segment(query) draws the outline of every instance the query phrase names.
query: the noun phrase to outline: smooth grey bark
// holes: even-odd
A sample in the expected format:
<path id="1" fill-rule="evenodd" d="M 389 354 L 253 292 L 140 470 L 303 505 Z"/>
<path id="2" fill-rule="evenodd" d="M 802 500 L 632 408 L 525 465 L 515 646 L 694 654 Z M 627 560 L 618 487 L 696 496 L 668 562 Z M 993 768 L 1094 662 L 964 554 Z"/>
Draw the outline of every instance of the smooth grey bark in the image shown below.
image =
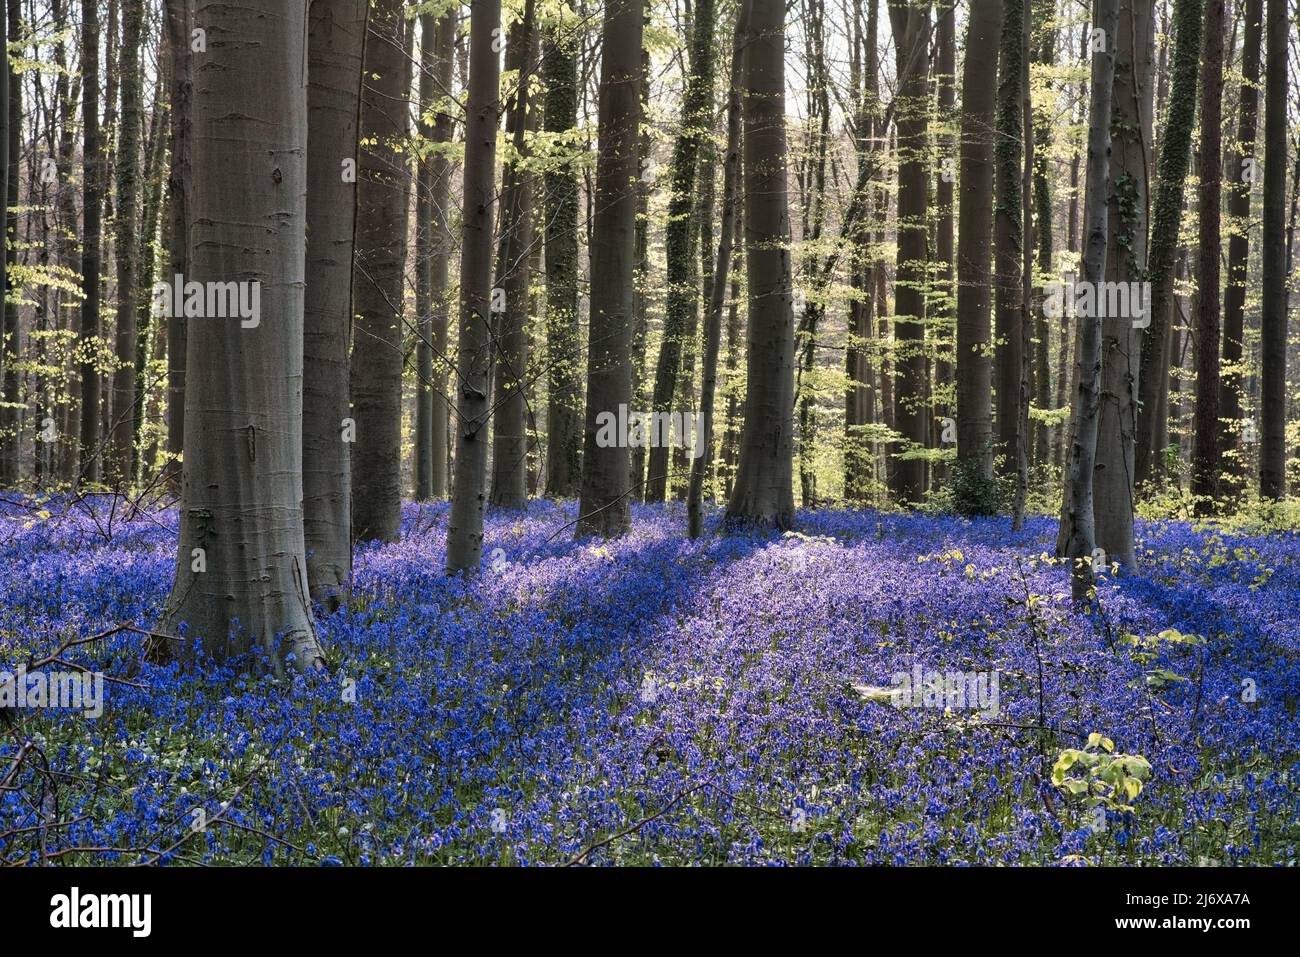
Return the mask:
<path id="1" fill-rule="evenodd" d="M 1283 210 L 1286 179 L 1287 69 L 1287 6 L 1285 0 L 1269 0 L 1267 27 L 1267 68 L 1265 98 L 1264 213 L 1262 238 L 1263 264 L 1263 297 L 1260 328 L 1262 360 L 1260 406 L 1261 413 L 1259 478 L 1261 497 L 1280 501 L 1286 494 L 1286 448 L 1285 435 L 1288 298 L 1287 283 L 1287 244 L 1284 240 Z"/>
<path id="2" fill-rule="evenodd" d="M 992 352 L 990 305 L 991 235 L 993 215 L 993 130 L 996 99 L 996 69 L 991 68 L 985 56 L 996 50 L 1002 22 L 1002 5 L 997 2 L 975 3 L 969 16 L 963 75 L 957 255 L 957 342 L 955 359 L 958 504 L 965 512 L 989 511 L 992 502 L 986 491 L 993 483 Z"/>
<path id="3" fill-rule="evenodd" d="M 352 324 L 354 230 L 356 226 L 358 122 L 362 64 L 367 41 L 367 0 L 313 0 L 309 12 L 307 112 L 308 116 L 306 286 L 304 301 L 302 463 L 304 529 L 309 587 L 312 598 L 334 608 L 351 570 L 351 497 L 350 444 L 345 420 L 349 418 L 349 335 Z"/>
<path id="4" fill-rule="evenodd" d="M 748 29 L 744 49 L 743 136 L 744 216 L 749 324 L 744 422 L 736 479 L 727 508 L 727 521 L 790 528 L 794 519 L 792 479 L 794 380 L 794 335 L 790 222 L 787 191 L 787 152 L 785 122 L 784 3 L 779 0 L 748 0 Z"/>
<path id="5" fill-rule="evenodd" d="M 1149 159 L 1153 154 L 1154 33 L 1153 6 L 1148 0 L 1120 0 L 1111 128 L 1111 178 L 1108 202 L 1108 245 L 1105 279 L 1114 283 L 1139 283 L 1145 279 L 1147 266 L 1149 191 Z M 1137 570 L 1133 527 L 1135 498 L 1135 440 L 1141 331 L 1134 327 L 1134 315 L 1106 316 L 1102 324 L 1102 380 L 1094 479 L 1095 546 L 1105 550 L 1108 562 L 1117 562 L 1128 571 Z"/>
<path id="6" fill-rule="evenodd" d="M 727 136 L 723 167 L 723 193 L 719 239 L 704 330 L 704 347 L 699 424 L 696 442 L 703 452 L 692 461 L 687 499 L 689 537 L 698 538 L 703 528 L 703 483 L 712 460 L 713 442 L 713 426 L 718 360 L 721 337 L 722 313 L 727 295 L 734 237 L 740 160 L 742 43 L 745 32 L 745 10 L 743 4 L 737 13 L 732 52 L 731 80 L 727 105 Z"/>
<path id="7" fill-rule="evenodd" d="M 83 157 L 83 229 L 81 275 L 82 300 L 79 317 L 78 348 L 81 380 L 80 387 L 79 474 L 81 484 L 99 483 L 101 459 L 99 443 L 101 382 L 95 355 L 100 332 L 100 292 L 101 218 L 102 213 L 99 114 L 99 41 L 98 0 L 83 0 L 81 33 Z M 183 408 L 173 416 L 183 419 Z"/>
<path id="8" fill-rule="evenodd" d="M 307 172 L 306 5 L 287 5 L 275 0 L 244 0 L 239 8 L 220 0 L 198 0 L 194 19 L 222 41 L 194 54 L 192 268 L 196 282 L 260 283 L 260 320 L 251 327 L 238 318 L 199 317 L 190 326 L 182 502 L 175 580 L 163 619 L 163 631 L 187 637 L 177 651 L 192 662 L 200 639 L 203 653 L 222 661 L 249 651 L 266 655 L 279 673 L 290 657 L 298 671 L 323 666 L 308 595 L 301 501 L 302 344 Z"/>
<path id="9" fill-rule="evenodd" d="M 449 575 L 476 573 L 481 562 L 487 466 L 491 355 L 490 320 L 498 91 L 501 67 L 495 32 L 500 30 L 501 0 L 471 0 L 463 191 L 460 273 L 459 340 L 456 374 L 455 406 L 456 452 L 446 551 L 446 570 Z"/>
<path id="10" fill-rule="evenodd" d="M 1070 449 L 1070 499 L 1065 520 L 1070 528 L 1066 553 L 1071 562 L 1071 588 L 1073 601 L 1086 601 L 1093 587 L 1092 558 L 1095 542 L 1093 477 L 1098 433 L 1102 356 L 1102 321 L 1100 316 L 1078 317 L 1078 371 L 1074 407 L 1075 430 Z M 1105 276 L 1108 240 L 1108 213 L 1110 136 L 1119 0 L 1095 0 L 1094 25 L 1106 40 L 1104 50 L 1092 49 L 1086 190 L 1084 206 L 1085 230 L 1081 277 L 1084 282 L 1096 284 Z"/>
<path id="11" fill-rule="evenodd" d="M 418 175 L 417 216 L 417 312 L 420 324 L 417 346 L 417 397 L 415 431 L 415 496 L 418 501 L 444 497 L 448 490 L 448 433 L 447 366 L 448 315 L 447 282 L 454 246 L 450 232 L 450 191 L 451 163 L 441 146 L 451 142 L 455 120 L 447 108 L 438 109 L 430 130 L 426 125 L 421 134 L 437 145 L 433 153 L 421 159 Z M 452 9 L 439 19 L 430 14 L 421 14 L 421 37 L 420 112 L 422 117 L 452 96 L 457 14 Z"/>
<path id="12" fill-rule="evenodd" d="M 502 310 L 492 318 L 496 347 L 496 364 L 494 380 L 491 503 L 497 507 L 522 509 L 527 503 L 528 401 L 527 390 L 528 336 L 527 323 L 530 301 L 531 258 L 533 251 L 533 175 L 525 166 L 529 152 L 525 136 L 529 126 L 529 84 L 537 57 L 537 33 L 535 25 L 535 0 L 526 0 L 522 19 L 509 32 L 506 49 L 506 70 L 519 77 L 507 113 L 507 132 L 512 136 L 512 156 L 503 169 L 496 285 L 502 294 Z"/>
<path id="13" fill-rule="evenodd" d="M 632 400 L 630 345 L 635 306 L 636 222 L 640 144 L 643 15 L 640 0 L 606 0 L 603 29 L 599 113 L 599 151 L 594 202 L 591 256 L 590 329 L 587 368 L 587 395 L 577 537 L 623 535 L 631 526 L 630 498 L 632 493 L 629 449 L 622 435 L 612 444 L 597 442 L 601 413 L 615 415 Z"/>
<path id="14" fill-rule="evenodd" d="M 169 208 L 167 280 L 176 274 L 185 275 L 189 273 L 188 233 L 189 214 L 187 191 L 191 175 L 190 139 L 193 80 L 190 55 L 192 23 L 192 0 L 166 0 L 165 27 L 171 66 L 169 89 L 169 145 L 170 159 L 167 186 Z M 183 317 L 168 317 L 166 330 L 168 363 L 167 448 L 169 459 L 166 470 L 169 485 L 178 488 L 181 478 L 180 456 L 184 445 L 184 402 L 186 378 L 187 329 Z M 87 164 L 85 176 L 90 177 L 93 164 Z M 91 210 L 89 198 L 85 209 Z"/>
<path id="15" fill-rule="evenodd" d="M 943 124 L 943 131 L 936 138 L 941 158 L 939 174 L 934 178 L 935 201 L 934 252 L 937 297 L 930 323 L 934 349 L 934 385 L 936 393 L 946 394 L 953 383 L 953 353 L 955 329 L 954 247 L 955 241 L 954 197 L 955 187 L 952 165 L 955 161 L 956 141 L 952 133 L 956 120 L 956 0 L 945 0 L 936 7 L 936 76 L 938 121 Z M 931 404 L 928 422 L 934 426 L 951 414 L 951 403 L 937 397 Z M 948 481 L 949 469 L 946 461 L 936 460 L 932 471 L 934 484 Z M 931 426 L 929 432 L 930 446 L 937 449 L 942 443 L 942 430 Z"/>
<path id="16" fill-rule="evenodd" d="M 413 27 L 406 21 L 401 0 L 377 0 L 369 9 L 360 118 L 361 143 L 358 160 L 353 292 L 354 321 L 350 372 L 351 416 L 355 421 L 355 439 L 351 453 L 353 535 L 356 541 L 396 541 L 400 538 L 401 452 L 401 415 L 404 325 L 404 282 L 411 173 L 406 152 L 410 128 L 409 94 L 412 80 L 411 56 L 408 49 Z"/>
<path id="17" fill-rule="evenodd" d="M 545 487 L 548 495 L 563 498 L 573 497 L 578 491 L 582 434 L 582 395 L 579 296 L 578 195 L 576 168 L 569 161 L 547 170 L 544 176 L 547 368 L 547 450 Z M 546 86 L 544 129 L 549 133 L 563 133 L 577 126 L 578 81 L 577 72 L 577 34 L 572 24 L 559 20 L 548 25 L 543 42 L 543 76 Z"/>
<path id="18" fill-rule="evenodd" d="M 108 481 L 124 487 L 130 484 L 136 419 L 139 413 L 135 369 L 137 330 L 137 301 L 138 239 L 140 227 L 140 179 L 139 158 L 142 118 L 140 46 L 143 23 L 143 0 L 122 0 L 122 45 L 120 53 L 121 105 L 116 167 L 115 248 L 117 295 L 115 340 L 116 366 L 112 379 L 112 406 L 106 467 Z"/>

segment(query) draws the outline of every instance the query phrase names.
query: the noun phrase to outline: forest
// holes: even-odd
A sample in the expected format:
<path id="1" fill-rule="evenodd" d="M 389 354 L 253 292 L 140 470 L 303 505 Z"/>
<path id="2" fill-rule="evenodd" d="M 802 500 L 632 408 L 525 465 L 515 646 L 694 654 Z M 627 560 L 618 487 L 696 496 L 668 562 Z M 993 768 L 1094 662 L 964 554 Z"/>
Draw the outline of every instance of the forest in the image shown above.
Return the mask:
<path id="1" fill-rule="evenodd" d="M 0 866 L 813 865 L 1296 866 L 1300 834 L 1300 328 L 1296 230 L 1300 212 L 1300 13 L 1294 0 L 5 0 L 0 196 L 5 195 L 5 293 L 0 341 Z"/>

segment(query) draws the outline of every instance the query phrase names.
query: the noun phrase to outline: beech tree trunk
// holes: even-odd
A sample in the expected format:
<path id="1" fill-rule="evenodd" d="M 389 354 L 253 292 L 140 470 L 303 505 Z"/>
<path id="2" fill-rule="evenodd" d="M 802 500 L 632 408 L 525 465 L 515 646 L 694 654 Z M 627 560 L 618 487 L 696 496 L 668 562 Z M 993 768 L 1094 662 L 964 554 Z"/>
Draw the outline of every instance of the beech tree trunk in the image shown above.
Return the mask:
<path id="1" fill-rule="evenodd" d="M 683 100 L 680 132 L 672 153 L 671 190 L 665 236 L 667 299 L 665 308 L 663 338 L 657 362 L 652 405 L 654 412 L 670 412 L 677 391 L 685 339 L 694 325 L 692 318 L 698 315 L 698 275 L 696 266 L 694 209 L 697 165 L 702 143 L 708 135 L 712 119 L 714 7 L 713 0 L 696 0 L 692 43 L 691 70 Z M 666 441 L 650 446 L 645 500 L 651 502 L 664 502 L 669 484 L 669 449 Z"/>
<path id="2" fill-rule="evenodd" d="M 923 499 L 926 489 L 925 459 L 916 454 L 925 448 L 928 416 L 925 335 L 928 246 L 929 171 L 928 142 L 928 50 L 931 28 L 929 3 L 908 4 L 890 0 L 889 11 L 897 55 L 897 70 L 900 81 L 895 112 L 898 143 L 897 253 L 895 283 L 895 428 L 902 436 L 890 476 L 891 489 L 900 504 L 915 505 Z"/>
<path id="3" fill-rule="evenodd" d="M 1070 450 L 1070 499 L 1066 518 L 1069 530 L 1067 555 L 1071 562 L 1072 597 L 1077 603 L 1087 600 L 1093 587 L 1092 558 L 1095 541 L 1093 479 L 1099 419 L 1102 354 L 1102 318 L 1095 316 L 1078 316 L 1078 384 L 1074 402 L 1076 427 Z M 1081 277 L 1084 282 L 1096 284 L 1105 277 L 1108 237 L 1109 160 L 1112 101 L 1118 29 L 1119 0 L 1096 0 L 1094 7 L 1094 26 L 1105 40 L 1104 49 L 1093 48 L 1091 70 L 1084 244 Z"/>
<path id="4" fill-rule="evenodd" d="M 956 499 L 961 510 L 974 513 L 991 511 L 993 475 L 992 373 L 990 305 L 991 231 L 993 216 L 993 133 L 996 98 L 996 67 L 988 62 L 989 53 L 996 50 L 1002 26 L 1002 5 L 998 1 L 973 4 L 969 17 L 963 77 L 960 161 L 959 226 L 957 241 L 957 344 L 955 361 L 957 450 Z"/>
<path id="5" fill-rule="evenodd" d="M 630 530 L 631 471 L 629 449 L 625 440 L 606 445 L 597 441 L 601 413 L 618 417 L 620 407 L 630 404 L 632 392 L 630 344 L 634 311 L 633 281 L 636 263 L 635 233 L 638 196 L 641 57 L 643 27 L 642 4 L 637 0 L 606 0 L 602 39 L 599 116 L 599 151 L 592 219 L 590 320 L 584 441 L 577 537 L 620 535 Z"/>
<path id="6" fill-rule="evenodd" d="M 547 429 L 546 492 L 553 497 L 570 498 L 578 493 L 582 434 L 582 398 L 579 296 L 578 193 L 576 169 L 568 161 L 544 174 L 547 367 Z M 561 133 L 577 126 L 578 88 L 577 63 L 578 45 L 573 23 L 566 20 L 549 24 L 543 43 L 543 76 L 546 87 L 544 122 L 546 132 Z"/>
<path id="7" fill-rule="evenodd" d="M 737 12 L 732 52 L 731 81 L 728 95 L 726 152 L 724 157 L 723 194 L 719 240 L 704 331 L 705 339 L 697 441 L 704 452 L 692 461 L 688 494 L 688 533 L 691 538 L 698 538 L 703 528 L 703 483 L 711 462 L 713 446 L 713 425 L 718 357 L 720 349 L 722 314 L 727 295 L 735 227 L 740 157 L 742 43 L 746 28 L 744 4 Z"/>
<path id="8" fill-rule="evenodd" d="M 528 153 L 524 134 L 528 131 L 529 83 L 536 59 L 535 1 L 526 0 L 522 20 L 511 28 L 506 49 L 506 68 L 518 77 L 507 115 L 507 132 L 512 135 L 514 158 L 507 163 L 502 176 L 501 216 L 496 285 L 502 291 L 503 309 L 494 319 L 497 359 L 494 383 L 491 504 L 516 510 L 527 505 L 528 408 L 526 370 L 528 353 L 526 325 L 530 298 L 530 260 L 533 242 L 532 207 L 533 175 L 523 167 Z"/>
<path id="9" fill-rule="evenodd" d="M 1269 0 L 1267 30 L 1267 70 L 1265 100 L 1264 212 L 1262 239 L 1263 261 L 1263 300 L 1261 314 L 1261 349 L 1262 357 L 1260 408 L 1260 495 L 1266 499 L 1281 500 L 1286 494 L 1286 446 L 1285 437 L 1288 298 L 1286 246 L 1284 242 L 1283 210 L 1286 179 L 1287 73 L 1287 6 L 1285 0 Z"/>
<path id="10" fill-rule="evenodd" d="M 303 511 L 309 585 L 312 598 L 333 607 L 349 578 L 351 566 L 351 491 L 349 413 L 349 335 L 352 324 L 354 230 L 356 226 L 358 115 L 368 7 L 366 0 L 314 0 L 309 13 L 307 110 L 308 114 L 306 287 L 304 304 L 303 373 Z"/>
<path id="11" fill-rule="evenodd" d="M 186 636 L 179 653 L 193 660 L 200 639 L 203 653 L 222 661 L 250 651 L 267 655 L 278 673 L 290 661 L 299 671 L 323 665 L 308 595 L 302 519 L 301 390 L 307 172 L 306 5 L 287 5 L 275 0 L 246 0 L 238 9 L 218 0 L 199 0 L 194 19 L 222 41 L 194 54 L 192 265 L 195 282 L 260 283 L 260 320 L 252 327 L 239 318 L 200 317 L 190 327 L 182 504 L 175 581 L 164 617 L 164 631 Z"/>
<path id="12" fill-rule="evenodd" d="M 101 451 L 99 446 L 101 382 L 95 357 L 100 330 L 100 293 L 101 217 L 102 213 L 99 114 L 99 25 L 97 0 L 83 0 L 81 33 L 83 165 L 83 231 L 81 253 L 81 287 L 83 295 L 79 313 L 77 348 L 80 379 L 80 404 L 78 472 L 80 485 L 100 482 Z M 183 408 L 173 413 L 173 417 L 183 419 Z"/>
<path id="13" fill-rule="evenodd" d="M 743 115 L 744 211 L 749 327 L 745 413 L 737 475 L 727 510 L 727 520 L 789 529 L 794 517 L 792 480 L 794 372 L 794 335 L 785 120 L 784 3 L 779 0 L 748 0 L 748 28 L 743 61 L 744 76 Z"/>
<path id="14" fill-rule="evenodd" d="M 112 417 L 110 424 L 107 479 L 122 488 L 130 484 L 136 418 L 139 413 L 135 369 L 137 330 L 137 299 L 138 239 L 140 232 L 140 180 L 139 159 L 142 117 L 140 46 L 143 23 L 143 0 L 123 0 L 122 12 L 121 83 L 121 114 L 116 162 L 115 250 L 117 289 L 115 348 L 117 365 L 112 378 Z"/>
<path id="15" fill-rule="evenodd" d="M 460 321 L 455 394 L 456 455 L 447 542 L 446 570 L 449 575 L 476 573 L 481 562 L 486 482 L 491 361 L 490 321 L 498 91 L 501 67 L 498 36 L 501 16 L 500 0 L 471 0 L 463 191 L 460 272 Z"/>
<path id="16" fill-rule="evenodd" d="M 193 80 L 191 65 L 192 0 L 166 0 L 166 32 L 171 64 L 169 92 L 169 147 L 170 157 L 167 190 L 169 208 L 168 235 L 168 267 L 163 279 L 169 282 L 177 273 L 185 277 L 189 272 L 188 232 L 189 216 L 187 191 L 191 175 L 190 139 Z M 166 318 L 168 367 L 167 444 L 169 459 L 166 469 L 169 485 L 179 489 L 181 474 L 179 458 L 184 446 L 184 400 L 186 384 L 187 327 L 182 316 Z M 91 174 L 91 163 L 86 168 L 87 179 Z M 87 197 L 86 210 L 89 215 L 91 203 Z M 85 401 L 85 385 L 83 381 L 83 405 Z M 83 442 L 86 430 L 83 424 Z"/>
<path id="17" fill-rule="evenodd" d="M 405 143 L 410 133 L 408 100 L 411 84 L 410 25 L 404 16 L 402 0 L 376 0 L 369 13 L 360 112 L 361 145 L 358 160 L 353 292 L 354 325 L 350 373 L 351 400 L 355 431 L 352 453 L 352 528 L 355 539 L 394 542 L 400 538 L 402 376 L 404 365 L 404 281 L 411 178 Z"/>

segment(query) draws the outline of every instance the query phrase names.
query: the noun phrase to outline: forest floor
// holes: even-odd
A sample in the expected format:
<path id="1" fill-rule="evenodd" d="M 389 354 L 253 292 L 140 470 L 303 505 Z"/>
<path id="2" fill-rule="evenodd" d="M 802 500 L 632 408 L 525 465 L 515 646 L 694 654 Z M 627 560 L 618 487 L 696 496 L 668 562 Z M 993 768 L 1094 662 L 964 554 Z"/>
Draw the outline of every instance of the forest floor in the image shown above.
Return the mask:
<path id="1" fill-rule="evenodd" d="M 720 863 L 1297 864 L 1300 815 L 1300 535 L 1243 535 L 1171 521 L 1139 526 L 1141 574 L 1103 580 L 1091 615 L 1070 606 L 1066 567 L 1050 559 L 1057 523 L 1039 518 L 1014 535 L 1006 521 L 832 510 L 799 513 L 797 534 L 719 536 L 685 540 L 682 507 L 635 507 L 635 532 L 621 541 L 574 543 L 575 503 L 537 503 L 524 514 L 489 515 L 483 576 L 469 583 L 443 576 L 446 505 L 405 506 L 402 543 L 359 548 L 349 602 L 318 622 L 330 672 L 290 679 L 141 665 L 142 638 L 126 632 L 68 650 L 70 660 L 139 685 L 108 684 L 101 718 L 51 710 L 24 716 L 22 728 L 52 769 L 28 759 L 0 798 L 0 859 L 34 861 L 53 852 L 66 862 L 410 864 Z M 174 511 L 113 520 L 49 504 L 0 507 L 0 672 L 71 637 L 157 621 L 174 572 Z M 23 742 L 0 726 L 0 778 Z M 935 675 L 962 679 L 965 697 L 929 684 Z"/>

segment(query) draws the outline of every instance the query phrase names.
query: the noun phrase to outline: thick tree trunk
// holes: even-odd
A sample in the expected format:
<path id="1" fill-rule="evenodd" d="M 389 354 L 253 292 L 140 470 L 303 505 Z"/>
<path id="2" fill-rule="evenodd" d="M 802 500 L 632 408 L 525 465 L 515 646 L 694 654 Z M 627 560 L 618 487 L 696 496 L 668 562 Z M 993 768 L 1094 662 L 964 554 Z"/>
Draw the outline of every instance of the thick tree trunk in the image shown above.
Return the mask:
<path id="1" fill-rule="evenodd" d="M 916 454 L 925 448 L 928 416 L 925 335 L 928 246 L 929 169 L 928 146 L 928 50 L 931 28 L 929 3 L 910 5 L 891 0 L 889 9 L 897 56 L 897 72 L 900 79 L 895 111 L 899 155 L 897 214 L 898 241 L 895 282 L 895 429 L 902 435 L 890 477 L 891 491 L 901 504 L 916 505 L 925 495 L 925 459 Z"/>
<path id="2" fill-rule="evenodd" d="M 1116 41 L 1111 138 L 1111 175 L 1108 215 L 1109 230 L 1105 280 L 1130 286 L 1142 282 L 1146 276 L 1149 196 L 1149 158 L 1152 154 L 1152 113 L 1154 88 L 1153 5 L 1147 0 L 1120 0 L 1119 29 Z M 1102 322 L 1102 381 L 1094 480 L 1095 547 L 1105 550 L 1108 562 L 1116 562 L 1129 571 L 1136 569 L 1134 538 L 1134 448 L 1139 365 L 1140 331 L 1137 302 L 1130 298 L 1128 310 L 1120 315 L 1105 315 Z M 1094 301 L 1098 307 L 1107 298 L 1097 289 Z"/>
<path id="3" fill-rule="evenodd" d="M 1261 345 L 1262 359 L 1260 413 L 1260 495 L 1265 498 L 1279 500 L 1286 494 L 1286 444 L 1285 440 L 1287 321 L 1288 305 L 1286 249 L 1283 234 L 1283 210 L 1286 178 L 1287 72 L 1287 6 L 1285 0 L 1269 0 L 1267 31 L 1268 54 L 1265 99 L 1264 214 L 1262 238 L 1263 262 L 1263 301 L 1261 313 Z"/>
<path id="4" fill-rule="evenodd" d="M 1196 323 L 1197 376 L 1192 467 L 1192 488 L 1197 514 L 1204 515 L 1212 511 L 1218 493 L 1220 462 L 1218 408 L 1220 357 L 1220 258 L 1221 250 L 1220 211 L 1222 178 L 1221 133 L 1225 12 L 1225 0 L 1206 0 L 1204 41 L 1201 59 L 1204 67 L 1200 105 L 1201 155 L 1199 213 L 1198 305 Z"/>
<path id="5" fill-rule="evenodd" d="M 455 394 L 456 454 L 447 542 L 446 573 L 475 574 L 481 562 L 486 481 L 491 361 L 490 321 L 498 91 L 500 76 L 500 0 L 471 0 L 463 194 L 462 236 L 460 266 L 460 322 Z"/>
<path id="6" fill-rule="evenodd" d="M 312 597 L 333 608 L 349 577 L 351 566 L 351 490 L 349 416 L 349 335 L 352 323 L 353 251 L 357 201 L 356 157 L 362 62 L 366 46 L 367 4 L 364 0 L 314 0 L 309 13 L 307 109 L 308 113 L 306 286 L 304 305 L 303 374 L 303 512 L 309 586 Z"/>
<path id="7" fill-rule="evenodd" d="M 573 163 L 567 161 L 545 173 L 545 237 L 547 368 L 547 429 L 546 492 L 561 499 L 576 496 L 579 487 L 582 432 L 582 400 L 579 289 L 578 208 L 577 174 Z M 574 24 L 566 20 L 549 24 L 544 39 L 542 71 L 546 87 L 544 125 L 548 133 L 564 133 L 576 127 L 578 99 L 577 55 L 578 45 Z"/>
<path id="8" fill-rule="evenodd" d="M 352 454 L 352 527 L 355 540 L 397 541 L 400 536 L 402 375 L 404 366 L 404 282 L 411 179 L 406 142 L 410 132 L 408 100 L 411 84 L 410 25 L 405 18 L 401 0 L 380 0 L 369 10 L 360 116 L 361 146 L 358 160 L 353 291 L 354 324 L 350 374 L 351 401 L 355 432 Z"/>
<path id="9" fill-rule="evenodd" d="M 123 29 L 120 65 L 121 83 L 121 116 L 116 162 L 115 250 L 117 289 L 115 348 L 117 365 L 112 378 L 112 414 L 106 471 L 109 481 L 124 488 L 130 483 L 136 419 L 139 414 L 135 369 L 137 330 L 137 302 L 138 238 L 140 234 L 140 176 L 139 159 L 142 119 L 140 44 L 143 25 L 143 0 L 123 0 Z"/>
<path id="10" fill-rule="evenodd" d="M 727 509 L 727 520 L 789 528 L 794 518 L 792 481 L 794 337 L 792 299 L 791 235 L 787 191 L 787 155 L 785 125 L 784 4 L 779 0 L 748 0 L 748 28 L 744 55 L 743 148 L 749 339 L 744 423 L 736 481 Z"/>
<path id="11" fill-rule="evenodd" d="M 307 177 L 306 5 L 286 5 L 274 0 L 247 0 L 237 9 L 217 0 L 199 0 L 194 19 L 222 41 L 194 54 L 192 237 L 194 281 L 224 283 L 259 284 L 260 310 L 255 319 L 203 317 L 193 323 L 188 339 L 187 436 L 176 574 L 163 625 L 165 632 L 187 636 L 180 653 L 192 659 L 201 639 L 202 653 L 223 660 L 249 652 L 267 655 L 278 673 L 292 655 L 293 667 L 303 671 L 323 664 L 307 591 L 301 500 L 302 339 Z"/>
<path id="12" fill-rule="evenodd" d="M 697 0 L 692 40 L 692 69 L 683 98 L 681 128 L 674 148 L 671 171 L 671 191 L 665 237 L 667 297 L 662 342 L 657 362 L 652 407 L 656 413 L 669 413 L 678 389 L 684 342 L 698 315 L 698 280 L 694 239 L 696 226 L 693 218 L 697 165 L 701 145 L 709 133 L 712 118 L 714 0 Z M 664 501 L 669 483 L 669 451 L 667 440 L 650 445 L 646 501 Z"/>
<path id="13" fill-rule="evenodd" d="M 1002 27 L 1002 5 L 998 2 L 975 3 L 969 16 L 963 79 L 960 161 L 959 223 L 957 244 L 957 347 L 956 351 L 957 501 L 963 512 L 988 512 L 993 506 L 992 368 L 990 322 L 990 234 L 993 215 L 993 133 L 996 98 L 996 70 L 987 62 L 990 52 L 996 50 Z"/>
<path id="14" fill-rule="evenodd" d="M 533 175 L 523 167 L 528 154 L 526 143 L 529 103 L 528 86 L 536 61 L 535 0 L 526 0 L 522 20 L 510 30 L 506 51 L 506 68 L 518 77 L 507 118 L 507 132 L 513 136 L 513 157 L 506 165 L 503 174 L 496 286 L 502 291 L 503 309 L 494 318 L 498 351 L 494 382 L 491 502 L 495 506 L 518 509 L 527 503 L 528 402 L 526 389 L 527 353 L 527 322 L 530 298 L 530 261 L 533 243 L 532 207 Z"/>
<path id="15" fill-rule="evenodd" d="M 579 538 L 597 535 L 608 537 L 624 534 L 631 526 L 630 500 L 631 490 L 630 457 L 625 435 L 616 435 L 613 442 L 600 441 L 600 425 L 630 403 L 632 392 L 630 347 L 634 307 L 635 225 L 638 195 L 641 58 L 643 19 L 640 0 L 606 0 L 603 32 L 599 116 L 599 143 L 591 251 L 590 334 L 580 502 L 576 534 Z"/>
<path id="16" fill-rule="evenodd" d="M 1067 555 L 1071 561 L 1072 598 L 1079 603 L 1087 599 L 1093 586 L 1092 560 L 1095 538 L 1093 512 L 1093 477 L 1099 420 L 1102 355 L 1102 319 L 1095 316 L 1079 316 L 1078 385 L 1074 399 L 1076 428 L 1070 448 L 1070 499 L 1066 517 L 1069 530 Z M 1095 0 L 1094 25 L 1105 39 L 1104 49 L 1093 48 L 1091 69 L 1084 249 L 1082 263 L 1082 281 L 1096 285 L 1104 278 L 1107 258 L 1110 133 L 1120 0 Z"/>

